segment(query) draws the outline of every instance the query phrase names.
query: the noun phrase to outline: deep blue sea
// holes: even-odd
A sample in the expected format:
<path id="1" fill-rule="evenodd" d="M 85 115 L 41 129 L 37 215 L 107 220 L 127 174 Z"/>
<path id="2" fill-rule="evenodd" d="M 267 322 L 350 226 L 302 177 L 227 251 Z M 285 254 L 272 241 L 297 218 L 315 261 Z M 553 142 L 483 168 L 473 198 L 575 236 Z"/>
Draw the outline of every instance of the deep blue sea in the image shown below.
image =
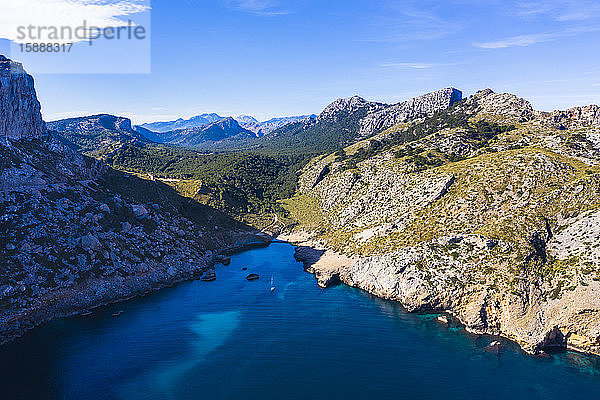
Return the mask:
<path id="1" fill-rule="evenodd" d="M 375 298 L 361 291 L 344 286 L 322 290 L 294 259 L 292 245 L 276 243 L 267 248 L 253 250 L 233 256 L 231 265 L 217 267 L 218 280 L 214 282 L 187 282 L 147 297 L 96 310 L 93 315 L 57 321 L 33 331 L 20 340 L 0 348 L 0 399 L 145 399 L 473 399 L 600 399 L 600 360 L 573 353 L 563 353 L 547 358 L 529 357 L 510 342 L 502 341 L 505 349 L 500 355 L 483 350 L 495 338 L 470 335 L 458 327 L 448 327 L 436 321 L 435 316 L 408 314 L 397 304 Z M 248 282 L 245 278 L 248 273 L 260 273 L 260 281 Z M 271 275 L 277 291 L 270 293 Z M 111 315 L 121 309 L 124 313 L 117 318 Z"/>

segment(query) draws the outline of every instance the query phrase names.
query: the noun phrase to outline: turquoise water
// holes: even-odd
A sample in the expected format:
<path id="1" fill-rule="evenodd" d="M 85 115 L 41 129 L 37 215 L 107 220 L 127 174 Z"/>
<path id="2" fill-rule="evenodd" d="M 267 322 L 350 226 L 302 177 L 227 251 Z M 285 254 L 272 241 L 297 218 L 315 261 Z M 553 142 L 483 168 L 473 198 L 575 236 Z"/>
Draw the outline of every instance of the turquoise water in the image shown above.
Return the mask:
<path id="1" fill-rule="evenodd" d="M 254 250 L 233 256 L 231 266 L 218 266 L 216 282 L 187 282 L 148 297 L 104 308 L 89 316 L 57 321 L 34 331 L 18 341 L 0 348 L 0 399 L 359 399 L 541 399 L 598 398 L 600 394 L 600 361 L 573 353 L 556 354 L 549 359 L 526 356 L 515 345 L 504 341 L 505 351 L 500 354 L 485 353 L 484 348 L 495 338 L 470 335 L 459 328 L 449 328 L 438 323 L 433 316 L 406 314 L 398 304 L 375 298 L 361 291 L 343 286 L 322 290 L 293 258 L 293 247 L 286 244 L 274 244 L 267 248 Z M 249 283 L 244 277 L 251 272 L 260 273 L 261 280 Z M 273 294 L 269 289 L 272 275 L 277 289 Z M 111 316 L 117 309 L 125 312 L 118 318 Z"/>

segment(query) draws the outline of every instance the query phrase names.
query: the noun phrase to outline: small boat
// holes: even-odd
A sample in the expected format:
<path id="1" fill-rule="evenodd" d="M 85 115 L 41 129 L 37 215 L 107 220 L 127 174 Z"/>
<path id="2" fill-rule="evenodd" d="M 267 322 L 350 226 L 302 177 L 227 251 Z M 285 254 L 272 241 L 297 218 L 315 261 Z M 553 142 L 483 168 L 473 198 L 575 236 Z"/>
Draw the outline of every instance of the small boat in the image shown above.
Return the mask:
<path id="1" fill-rule="evenodd" d="M 124 311 L 120 310 L 121 311 L 118 311 L 112 314 L 113 317 L 118 317 L 123 314 Z"/>
<path id="2" fill-rule="evenodd" d="M 274 280 L 272 275 L 271 280 L 271 289 L 270 287 L 271 292 L 274 292 L 276 289 L 274 285 Z"/>
<path id="3" fill-rule="evenodd" d="M 250 274 L 245 278 L 249 281 L 251 281 L 258 280 L 259 279 L 259 275 L 257 274 Z"/>

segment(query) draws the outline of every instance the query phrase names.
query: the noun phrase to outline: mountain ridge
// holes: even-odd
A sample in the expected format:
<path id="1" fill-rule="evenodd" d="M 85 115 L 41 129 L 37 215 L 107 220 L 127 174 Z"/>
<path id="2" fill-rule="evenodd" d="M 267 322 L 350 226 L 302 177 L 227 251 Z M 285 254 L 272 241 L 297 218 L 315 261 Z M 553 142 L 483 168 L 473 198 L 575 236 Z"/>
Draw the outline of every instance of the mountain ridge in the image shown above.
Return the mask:
<path id="1" fill-rule="evenodd" d="M 134 130 L 130 119 L 109 114 L 98 114 L 90 116 L 77 117 L 47 122 L 46 127 L 61 137 L 77 146 L 83 153 L 94 156 L 101 156 L 117 149 L 127 143 L 147 143 L 148 139 Z"/>
<path id="2" fill-rule="evenodd" d="M 140 124 L 141 127 L 157 133 L 165 133 L 171 131 L 198 127 L 204 125 L 216 122 L 225 118 L 215 113 L 205 113 L 186 119 L 180 118 L 173 121 L 162 121 Z"/>
<path id="3" fill-rule="evenodd" d="M 223 117 L 215 113 L 207 113 L 192 117 L 186 120 L 181 118 L 173 121 L 165 121 L 139 124 L 138 126 L 155 133 L 165 133 L 187 129 L 199 128 L 229 118 L 235 119 L 242 127 L 255 133 L 257 137 L 263 136 L 269 134 L 274 130 L 289 123 L 296 122 L 310 117 L 310 115 L 275 117 L 265 121 L 259 121 L 252 116 L 243 114 L 236 117 Z"/>

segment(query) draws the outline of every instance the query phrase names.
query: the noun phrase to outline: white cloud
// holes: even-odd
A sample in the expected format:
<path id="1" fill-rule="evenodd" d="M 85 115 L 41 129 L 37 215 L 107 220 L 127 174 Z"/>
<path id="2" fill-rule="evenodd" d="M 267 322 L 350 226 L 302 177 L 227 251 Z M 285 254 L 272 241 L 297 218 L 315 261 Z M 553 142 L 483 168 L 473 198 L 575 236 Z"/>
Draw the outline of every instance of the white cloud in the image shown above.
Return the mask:
<path id="1" fill-rule="evenodd" d="M 438 64 L 431 63 L 417 62 L 412 63 L 408 62 L 402 62 L 400 63 L 385 63 L 380 65 L 381 67 L 388 68 L 400 68 L 423 69 L 427 69 L 432 68 L 438 65 Z"/>
<path id="2" fill-rule="evenodd" d="M 496 49 L 512 47 L 524 47 L 539 43 L 548 42 L 554 40 L 559 36 L 555 35 L 557 34 L 545 33 L 538 34 L 520 35 L 489 42 L 475 43 L 475 46 L 478 47 L 488 49 Z"/>
<path id="3" fill-rule="evenodd" d="M 546 0 L 542 1 L 515 1 L 514 14 L 523 17 L 533 17 L 537 16 L 548 17 L 561 22 L 589 20 L 600 17 L 600 4 L 595 0 Z"/>
<path id="4" fill-rule="evenodd" d="M 267 16 L 273 16 L 290 14 L 290 12 L 280 9 L 279 1 L 273 0 L 226 0 L 227 3 L 232 7 L 238 10 L 258 15 Z"/>
<path id="5" fill-rule="evenodd" d="M 38 27 L 55 27 L 59 28 L 66 27 L 73 29 L 83 26 L 84 20 L 87 26 L 102 28 L 126 26 L 128 17 L 150 10 L 149 0 L 0 0 L 0 38 L 11 40 L 18 43 L 43 42 L 70 42 L 81 41 L 74 38 L 70 40 L 52 40 L 48 36 L 50 30 L 39 31 Z M 28 26 L 34 26 L 33 37 L 29 35 Z M 24 38 L 19 35 L 21 31 L 27 33 Z M 25 27 L 25 29 L 19 31 L 18 27 Z"/>
<path id="6" fill-rule="evenodd" d="M 594 32 L 600 30 L 600 27 L 594 26 L 580 26 L 576 28 L 565 29 L 560 31 L 548 33 L 541 33 L 520 35 L 509 37 L 494 41 L 474 43 L 474 46 L 486 49 L 500 49 L 512 47 L 526 47 L 540 43 L 551 42 L 563 38 L 575 36 L 584 33 Z"/>
<path id="7" fill-rule="evenodd" d="M 463 26 L 458 24 L 454 21 L 449 21 L 436 15 L 437 7 L 426 7 L 423 2 L 411 0 L 409 1 L 388 1 L 384 3 L 386 6 L 386 12 L 385 16 L 379 17 L 374 25 L 376 29 L 376 37 L 371 39 L 365 40 L 371 42 L 406 42 L 435 40 L 458 32 L 463 29 Z"/>

